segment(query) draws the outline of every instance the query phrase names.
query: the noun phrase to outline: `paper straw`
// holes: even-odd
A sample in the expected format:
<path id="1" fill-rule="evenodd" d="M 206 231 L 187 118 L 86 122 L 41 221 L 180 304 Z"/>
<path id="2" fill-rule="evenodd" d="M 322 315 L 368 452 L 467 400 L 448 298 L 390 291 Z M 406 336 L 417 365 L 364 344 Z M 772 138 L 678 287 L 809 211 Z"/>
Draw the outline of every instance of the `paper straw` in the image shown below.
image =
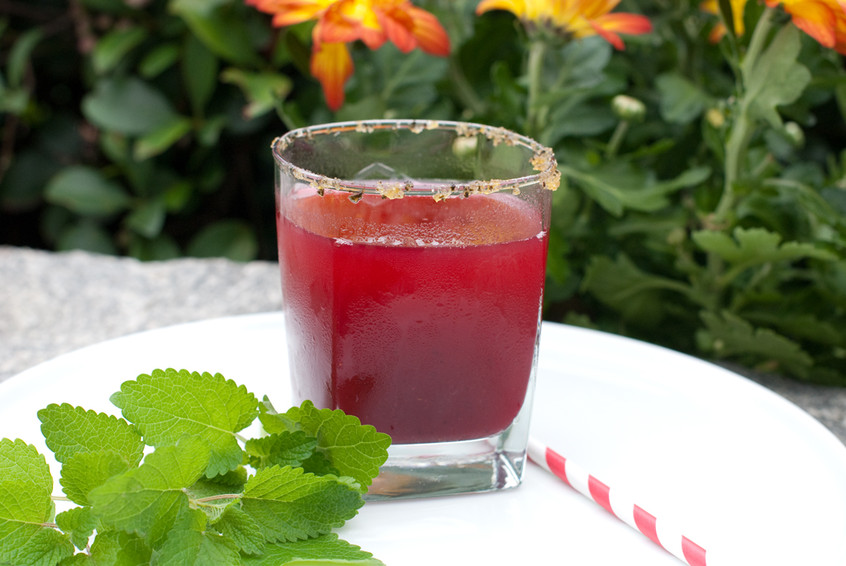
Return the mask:
<path id="1" fill-rule="evenodd" d="M 602 507 L 607 511 L 644 535 L 666 551 L 690 566 L 707 566 L 705 549 L 681 534 L 674 525 L 657 518 L 615 491 L 612 504 L 612 489 L 558 453 L 533 438 L 529 440 L 528 455 L 531 460 L 541 467 L 552 473 L 572 488 Z"/>

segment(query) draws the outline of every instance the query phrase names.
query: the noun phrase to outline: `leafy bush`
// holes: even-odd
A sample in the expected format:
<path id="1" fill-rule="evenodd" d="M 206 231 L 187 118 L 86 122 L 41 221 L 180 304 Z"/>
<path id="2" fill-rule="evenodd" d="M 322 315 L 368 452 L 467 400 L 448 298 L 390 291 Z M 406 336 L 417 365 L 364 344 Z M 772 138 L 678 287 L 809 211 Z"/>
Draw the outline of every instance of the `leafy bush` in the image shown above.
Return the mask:
<path id="1" fill-rule="evenodd" d="M 624 0 L 617 10 L 647 16 L 651 32 L 623 35 L 624 51 L 572 19 L 568 34 L 542 20 L 494 9 L 477 15 L 478 0 L 422 0 L 415 3 L 435 15 L 450 37 L 451 56 L 441 57 L 416 49 L 406 53 L 390 42 L 374 50 L 359 41 L 348 43 L 355 69 L 344 88 L 345 101 L 337 111 L 330 110 L 310 69 L 314 20 L 274 28 L 271 16 L 240 0 L 11 0 L 2 24 L 0 174 L 3 242 L 57 249 L 80 248 L 147 259 L 221 255 L 242 260 L 275 257 L 270 140 L 287 129 L 320 122 L 386 117 L 471 120 L 523 131 L 555 149 L 566 184 L 555 196 L 545 317 L 631 335 L 710 358 L 725 358 L 805 379 L 846 385 L 846 150 L 846 72 L 841 54 L 846 50 L 846 12 L 834 0 L 806 0 L 831 10 L 830 36 L 804 34 L 803 13 L 750 0 L 710 2 L 717 15 L 703 11 L 698 0 Z M 713 30 L 723 21 L 723 40 L 712 44 Z"/>

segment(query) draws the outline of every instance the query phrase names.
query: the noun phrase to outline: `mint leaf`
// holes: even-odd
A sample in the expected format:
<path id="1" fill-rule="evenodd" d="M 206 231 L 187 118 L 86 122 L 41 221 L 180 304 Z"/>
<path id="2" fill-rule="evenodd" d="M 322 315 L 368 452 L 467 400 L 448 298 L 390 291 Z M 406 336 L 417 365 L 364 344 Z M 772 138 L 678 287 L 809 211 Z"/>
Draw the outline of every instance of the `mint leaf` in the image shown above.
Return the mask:
<path id="1" fill-rule="evenodd" d="M 0 441 L 0 481 L 18 481 L 27 486 L 28 490 L 48 496 L 52 495 L 53 485 L 53 479 L 48 465 L 45 459 L 34 446 L 30 445 L 19 439 L 14 441 L 5 438 Z"/>
<path id="2" fill-rule="evenodd" d="M 304 401 L 300 407 L 293 407 L 282 416 L 283 419 L 297 422 L 305 433 L 317 439 L 319 449 L 328 457 L 332 465 L 344 476 L 349 476 L 359 483 L 363 493 L 378 474 L 379 468 L 387 459 L 387 450 L 391 443 L 391 436 L 379 432 L 371 425 L 362 425 L 359 419 L 340 410 L 317 409 L 311 401 Z"/>
<path id="3" fill-rule="evenodd" d="M 85 549 L 88 545 L 89 539 L 97 527 L 97 521 L 91 511 L 90 507 L 75 507 L 61 513 L 56 516 L 56 524 L 62 531 L 70 536 L 70 540 L 77 549 Z"/>
<path id="4" fill-rule="evenodd" d="M 355 515 L 363 503 L 358 485 L 350 481 L 332 476 L 318 476 L 304 472 L 301 468 L 281 467 L 272 467 L 260 470 L 247 482 L 241 502 L 242 510 L 256 521 L 265 539 L 272 541 L 290 541 L 312 537 L 330 532 L 334 528 L 338 528 Z"/>
<path id="5" fill-rule="evenodd" d="M 237 505 L 233 505 L 226 508 L 219 521 L 214 524 L 214 528 L 224 535 L 229 537 L 241 551 L 250 554 L 261 554 L 265 545 L 265 541 L 257 522 Z"/>
<path id="6" fill-rule="evenodd" d="M 111 450 L 94 452 L 79 452 L 71 456 L 62 467 L 60 483 L 66 496 L 72 501 L 80 505 L 88 505 L 88 493 L 93 489 L 103 484 L 111 477 L 131 469 L 121 455 Z"/>
<path id="7" fill-rule="evenodd" d="M 317 439 L 309 436 L 304 431 L 286 432 L 274 433 L 267 436 L 248 440 L 245 447 L 246 451 L 250 458 L 250 464 L 257 469 L 276 465 L 285 466 L 302 467 L 302 463 L 312 455 L 317 445 Z"/>
<path id="8" fill-rule="evenodd" d="M 174 529 L 169 533 L 163 545 L 153 553 L 151 564 L 155 566 L 203 566 L 207 565 L 222 566 L 241 566 L 241 559 L 238 550 L 230 540 L 216 533 L 181 529 Z"/>
<path id="9" fill-rule="evenodd" d="M 275 434 L 287 432 L 294 432 L 302 430 L 302 425 L 298 422 L 293 420 L 283 413 L 278 413 L 268 397 L 264 396 L 259 406 L 259 419 L 265 431 L 269 434 Z"/>
<path id="10" fill-rule="evenodd" d="M 196 482 L 203 474 L 208 463 L 209 453 L 202 440 L 190 437 L 181 439 L 176 445 L 162 447 L 147 456 L 141 465 L 109 479 L 105 484 L 92 490 L 88 496 L 94 513 L 104 525 L 137 534 L 153 544 L 170 530 L 179 515 L 188 509 L 188 497 L 183 490 Z"/>
<path id="11" fill-rule="evenodd" d="M 87 452 L 109 450 L 121 456 L 130 468 L 136 466 L 143 456 L 144 443 L 136 430 L 124 420 L 107 414 L 87 411 L 81 407 L 74 407 L 68 404 L 51 404 L 37 413 L 39 419 L 42 423 L 41 430 L 47 445 L 60 463 L 66 463 L 70 457 L 79 452 Z"/>
<path id="12" fill-rule="evenodd" d="M 34 482 L 28 480 L 8 479 L 0 475 L 0 564 L 25 564 L 29 566 L 53 566 L 64 558 L 73 554 L 73 547 L 67 536 L 46 523 L 51 519 L 54 509 L 50 493 L 36 487 Z"/>
<path id="13" fill-rule="evenodd" d="M 269 545 L 261 556 L 252 556 L 243 558 L 243 565 L 248 566 L 257 566 L 314 565 L 342 565 L 351 564 L 363 566 L 385 566 L 382 562 L 374 558 L 371 553 L 362 550 L 358 547 L 340 539 L 334 533 L 306 540 L 287 543 L 283 545 Z"/>
<path id="14" fill-rule="evenodd" d="M 204 513 L 209 523 L 215 523 L 221 516 L 228 507 L 239 501 L 239 496 L 243 489 L 243 485 L 236 487 L 201 479 L 193 485 L 185 490 L 193 507 Z"/>
<path id="15" fill-rule="evenodd" d="M 236 433 L 250 425 L 257 415 L 257 399 L 244 388 L 218 374 L 169 370 L 153 370 L 151 375 L 142 374 L 134 381 L 123 382 L 120 391 L 112 395 L 111 402 L 122 410 L 123 416 L 137 426 L 147 444 L 157 447 L 172 444 L 184 435 L 197 436 L 210 448 L 211 456 L 207 472 L 209 477 L 225 473 L 238 467 L 243 461 L 243 452 L 237 441 Z"/>
<path id="16" fill-rule="evenodd" d="M 150 564 L 151 551 L 148 545 L 136 535 L 120 531 L 98 532 L 91 546 L 91 564 L 95 566 L 140 566 Z"/>

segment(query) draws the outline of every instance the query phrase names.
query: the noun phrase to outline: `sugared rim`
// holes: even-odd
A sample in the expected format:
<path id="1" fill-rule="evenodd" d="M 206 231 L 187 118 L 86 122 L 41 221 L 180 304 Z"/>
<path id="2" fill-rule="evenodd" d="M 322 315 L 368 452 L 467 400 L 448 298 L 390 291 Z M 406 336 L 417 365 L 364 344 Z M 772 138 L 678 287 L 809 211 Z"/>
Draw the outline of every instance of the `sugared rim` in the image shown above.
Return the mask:
<path id="1" fill-rule="evenodd" d="M 394 120 L 373 120 L 338 122 L 318 125 L 292 130 L 274 140 L 271 145 L 276 162 L 298 179 L 310 183 L 320 195 L 327 189 L 352 193 L 350 198 L 356 200 L 365 194 L 378 194 L 385 198 L 400 198 L 409 193 L 431 195 L 438 201 L 453 196 L 468 196 L 472 194 L 485 194 L 507 190 L 518 193 L 522 187 L 537 185 L 549 190 L 556 190 L 560 184 L 560 173 L 552 150 L 527 137 L 504 128 L 474 123 L 442 120 L 420 120 L 398 119 Z M 532 151 L 531 164 L 536 174 L 508 179 L 491 179 L 454 183 L 410 180 L 399 182 L 390 181 L 350 180 L 326 177 L 291 163 L 282 156 L 281 152 L 297 139 L 310 138 L 319 135 L 335 135 L 347 132 L 371 133 L 382 130 L 407 130 L 417 134 L 430 130 L 452 130 L 460 137 L 471 138 L 482 135 L 495 145 L 503 144 L 524 147 Z"/>

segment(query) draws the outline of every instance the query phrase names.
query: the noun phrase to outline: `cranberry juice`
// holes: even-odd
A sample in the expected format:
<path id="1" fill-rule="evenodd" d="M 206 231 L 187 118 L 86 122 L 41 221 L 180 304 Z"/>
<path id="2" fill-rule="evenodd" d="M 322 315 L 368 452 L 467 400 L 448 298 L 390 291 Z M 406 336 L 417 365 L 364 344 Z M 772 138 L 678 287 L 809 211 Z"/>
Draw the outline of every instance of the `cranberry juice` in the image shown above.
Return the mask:
<path id="1" fill-rule="evenodd" d="M 510 194 L 479 195 L 436 202 L 429 196 L 409 196 L 391 201 L 369 194 L 354 204 L 343 194 L 328 191 L 324 196 L 300 193 L 287 199 L 278 220 L 279 248 L 294 396 L 299 400 L 310 399 L 319 407 L 339 408 L 391 435 L 395 444 L 450 441 L 485 437 L 501 432 L 511 424 L 523 405 L 532 368 L 544 279 L 547 242 L 542 216 Z"/>

